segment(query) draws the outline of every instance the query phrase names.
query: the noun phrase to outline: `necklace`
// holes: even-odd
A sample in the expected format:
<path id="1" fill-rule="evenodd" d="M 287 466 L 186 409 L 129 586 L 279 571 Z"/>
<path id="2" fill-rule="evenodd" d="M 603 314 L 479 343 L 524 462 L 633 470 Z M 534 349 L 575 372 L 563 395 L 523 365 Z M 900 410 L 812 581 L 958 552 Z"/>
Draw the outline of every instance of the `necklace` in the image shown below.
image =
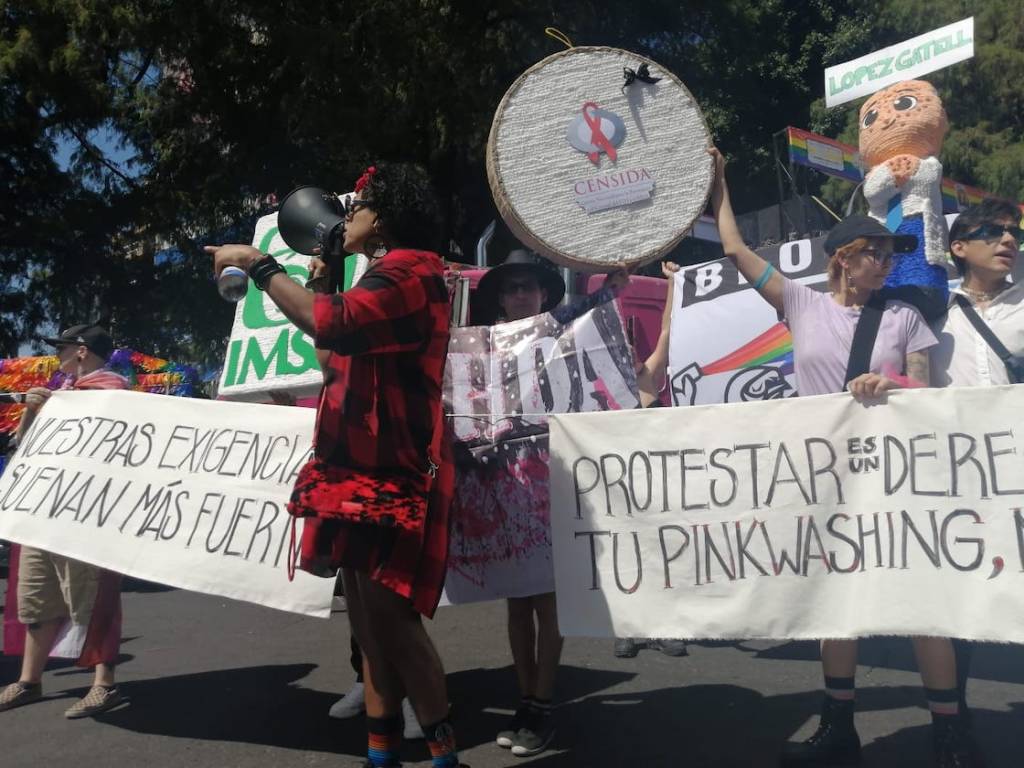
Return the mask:
<path id="1" fill-rule="evenodd" d="M 975 290 L 970 288 L 961 284 L 961 288 L 973 302 L 988 302 L 995 298 L 1009 287 L 1009 284 L 1004 282 L 998 286 L 995 290 L 988 292 Z"/>

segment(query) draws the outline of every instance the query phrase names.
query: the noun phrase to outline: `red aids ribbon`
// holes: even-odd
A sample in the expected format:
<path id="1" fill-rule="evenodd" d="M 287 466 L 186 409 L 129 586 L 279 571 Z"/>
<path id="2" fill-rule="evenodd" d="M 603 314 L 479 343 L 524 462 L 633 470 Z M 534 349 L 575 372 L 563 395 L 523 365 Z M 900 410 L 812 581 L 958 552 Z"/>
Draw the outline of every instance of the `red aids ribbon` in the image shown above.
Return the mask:
<path id="1" fill-rule="evenodd" d="M 583 118 L 591 129 L 590 143 L 598 148 L 598 151 L 588 153 L 588 157 L 595 165 L 599 164 L 600 151 L 603 150 L 613 162 L 617 160 L 617 153 L 615 148 L 602 130 L 600 117 L 590 113 L 588 109 L 596 111 L 599 106 L 593 102 L 585 102 L 582 108 Z"/>

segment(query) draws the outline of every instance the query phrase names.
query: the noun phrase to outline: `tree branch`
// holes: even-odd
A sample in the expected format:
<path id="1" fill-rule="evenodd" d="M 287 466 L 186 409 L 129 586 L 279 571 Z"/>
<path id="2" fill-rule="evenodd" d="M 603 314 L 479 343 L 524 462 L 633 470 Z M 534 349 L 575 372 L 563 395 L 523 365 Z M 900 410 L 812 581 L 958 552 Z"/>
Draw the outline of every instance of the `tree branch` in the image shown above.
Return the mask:
<path id="1" fill-rule="evenodd" d="M 134 190 L 138 190 L 140 187 L 136 181 L 124 173 L 105 157 L 101 151 L 90 142 L 69 123 L 63 126 L 79 143 L 81 147 L 85 150 L 109 170 L 121 179 Z"/>

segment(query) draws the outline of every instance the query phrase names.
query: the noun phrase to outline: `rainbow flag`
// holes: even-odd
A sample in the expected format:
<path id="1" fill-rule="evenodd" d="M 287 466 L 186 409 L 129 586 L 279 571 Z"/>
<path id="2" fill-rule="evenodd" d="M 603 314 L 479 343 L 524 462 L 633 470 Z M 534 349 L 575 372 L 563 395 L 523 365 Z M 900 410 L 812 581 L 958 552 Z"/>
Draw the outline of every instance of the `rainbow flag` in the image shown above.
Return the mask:
<path id="1" fill-rule="evenodd" d="M 795 164 L 803 165 L 825 173 L 857 183 L 863 180 L 863 173 L 857 148 L 832 139 L 793 127 L 787 127 L 790 161 Z"/>
<path id="2" fill-rule="evenodd" d="M 847 144 L 794 127 L 786 127 L 790 162 L 812 168 L 823 173 L 859 183 L 863 180 L 863 173 L 857 148 Z M 956 213 L 987 198 L 996 197 L 978 188 L 960 183 L 952 179 L 944 178 L 941 186 L 943 213 Z"/>
<path id="3" fill-rule="evenodd" d="M 746 344 L 723 357 L 707 365 L 701 366 L 701 370 L 705 375 L 709 375 L 756 366 L 772 364 L 779 366 L 784 376 L 793 371 L 793 345 L 791 335 L 786 325 L 780 322 Z"/>

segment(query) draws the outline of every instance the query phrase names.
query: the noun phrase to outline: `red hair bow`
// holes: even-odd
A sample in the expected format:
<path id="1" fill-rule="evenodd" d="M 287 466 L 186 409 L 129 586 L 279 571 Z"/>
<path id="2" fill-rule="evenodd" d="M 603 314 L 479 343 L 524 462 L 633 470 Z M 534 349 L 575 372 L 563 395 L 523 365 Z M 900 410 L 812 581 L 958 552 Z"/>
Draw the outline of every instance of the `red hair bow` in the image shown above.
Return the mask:
<path id="1" fill-rule="evenodd" d="M 367 185 L 375 174 L 376 170 L 376 166 L 370 166 L 355 183 L 354 190 L 357 193 L 361 192 Z"/>

